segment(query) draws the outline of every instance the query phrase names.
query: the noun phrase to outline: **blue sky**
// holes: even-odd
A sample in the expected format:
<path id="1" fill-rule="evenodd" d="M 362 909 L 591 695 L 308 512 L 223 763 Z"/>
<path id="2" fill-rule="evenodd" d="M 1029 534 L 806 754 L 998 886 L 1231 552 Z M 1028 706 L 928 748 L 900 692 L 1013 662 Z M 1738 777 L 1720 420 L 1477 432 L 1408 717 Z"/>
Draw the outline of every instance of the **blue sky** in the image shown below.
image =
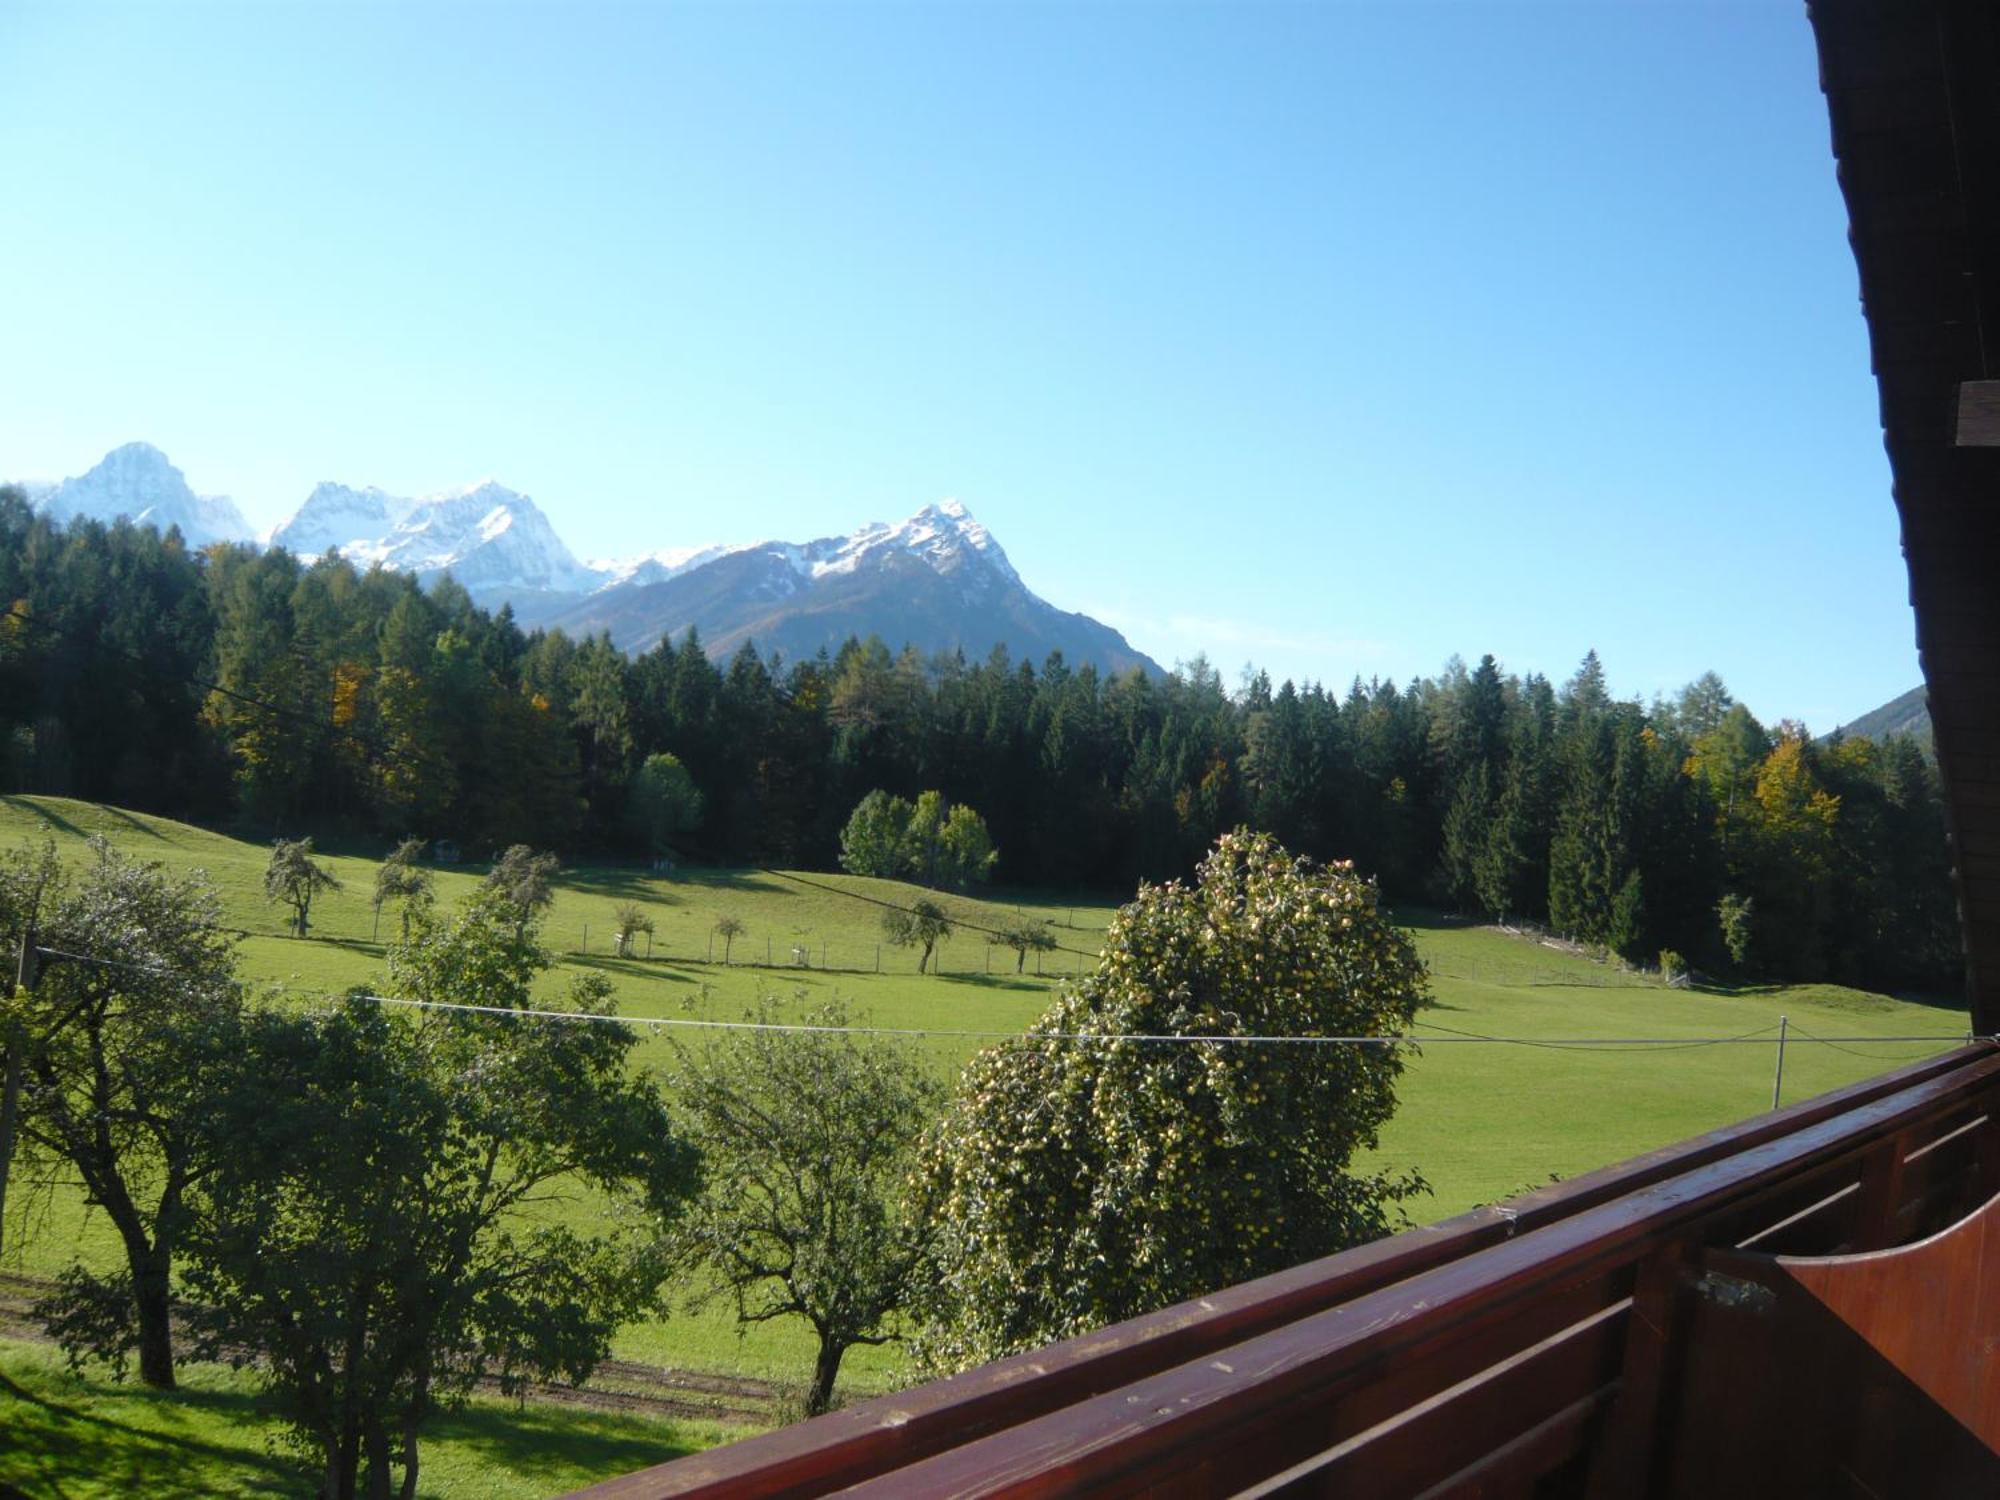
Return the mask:
<path id="1" fill-rule="evenodd" d="M 1246 660 L 1301 679 L 1430 673 L 1453 651 L 1561 677 L 1594 645 L 1620 692 L 1650 696 L 1714 667 L 1759 713 L 1831 728 L 1919 680 L 1862 321 L 1803 6 L 1789 0 L 1285 5 L 30 5 L 0 1 L 0 474 L 61 478 L 133 437 L 163 446 L 200 490 L 233 494 L 259 525 L 280 519 L 322 478 L 420 493 L 491 475 L 534 495 L 581 557 L 721 540 L 827 535 L 955 495 L 991 526 L 1033 588 L 1102 617 L 1167 662 L 1204 650 L 1232 680 Z"/>

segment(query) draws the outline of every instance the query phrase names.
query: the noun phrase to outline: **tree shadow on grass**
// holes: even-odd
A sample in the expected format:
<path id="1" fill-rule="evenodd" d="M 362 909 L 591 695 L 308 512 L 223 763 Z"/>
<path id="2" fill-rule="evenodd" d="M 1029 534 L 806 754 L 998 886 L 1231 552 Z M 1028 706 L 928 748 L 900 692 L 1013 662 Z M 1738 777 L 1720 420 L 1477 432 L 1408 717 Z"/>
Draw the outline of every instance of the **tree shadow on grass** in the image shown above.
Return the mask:
<path id="1" fill-rule="evenodd" d="M 447 1441 L 477 1454 L 483 1462 L 523 1477 L 566 1488 L 626 1474 L 699 1451 L 702 1445 L 679 1436 L 673 1429 L 629 1414 L 480 1403 L 439 1417 L 425 1431 L 429 1443 Z"/>
<path id="2" fill-rule="evenodd" d="M 730 894 L 747 893 L 800 893 L 808 888 L 752 870 L 735 870 L 702 868 L 679 871 L 673 878 L 675 885 L 694 888 L 707 892 Z"/>
<path id="3" fill-rule="evenodd" d="M 393 941 L 308 934 L 306 941 L 360 955 L 378 959 L 386 958 Z M 280 932 L 272 935 L 290 940 L 292 934 Z"/>
<path id="4" fill-rule="evenodd" d="M 219 1493 L 296 1495 L 310 1479 L 303 1465 L 259 1450 L 269 1419 L 256 1396 L 247 1393 L 200 1391 L 155 1392 L 138 1388 L 120 1393 L 120 1400 L 139 1402 L 165 1413 L 197 1413 L 256 1435 L 240 1448 L 168 1431 L 152 1430 L 61 1403 L 0 1375 L 0 1484 L 13 1484 L 16 1493 L 60 1498 L 72 1493 L 148 1495 L 190 1500 Z"/>
<path id="5" fill-rule="evenodd" d="M 1075 977 L 1070 975 L 1051 975 L 1039 980 L 1033 974 L 964 974 L 948 973 L 927 976 L 949 984 L 980 989 L 1045 994 L 1049 991 L 1048 979 Z"/>
<path id="6" fill-rule="evenodd" d="M 642 957 L 624 958 L 608 955 L 563 952 L 556 956 L 565 967 L 587 969 L 603 973 L 612 977 L 690 985 L 700 982 L 700 977 L 687 971 L 665 958 L 646 959 Z"/>
<path id="7" fill-rule="evenodd" d="M 587 895 L 626 898 L 665 906 L 686 905 L 690 895 L 796 892 L 800 888 L 757 871 L 682 867 L 670 872 L 656 872 L 644 866 L 596 865 L 564 869 L 558 882 L 565 891 Z"/>
<path id="8" fill-rule="evenodd" d="M 1959 1020 L 1968 1018 L 1964 997 L 1913 992 L 1874 992 L 1858 991 L 1860 999 L 1837 993 L 1826 993 L 1809 997 L 1825 1008 L 1862 1013 L 1887 1009 L 1881 1001 L 1900 1002 L 1946 1013 Z M 1752 984 L 1732 985 L 1709 978 L 1689 983 L 1685 991 L 1726 999 L 1781 999 L 1794 997 L 1801 987 L 1797 985 L 1773 984 Z M 1830 991 L 1853 988 L 1829 983 L 1825 987 Z"/>
<path id="9" fill-rule="evenodd" d="M 1397 927 L 1426 931 L 1463 930 L 1475 927 L 1480 924 L 1471 918 L 1448 914 L 1433 908 L 1411 905 L 1391 905 L 1385 902 L 1384 907 L 1392 922 Z"/>
<path id="10" fill-rule="evenodd" d="M 567 893 L 610 899 L 631 900 L 640 904 L 669 907 L 685 905 L 685 898 L 671 887 L 679 879 L 643 869 L 590 867 L 564 870 L 559 878 L 560 888 Z"/>
<path id="11" fill-rule="evenodd" d="M 157 841 L 164 842 L 164 837 L 154 828 L 149 826 L 127 810 L 104 804 L 98 804 L 97 810 L 108 819 L 115 820 L 124 827 L 141 836 Z"/>
<path id="12" fill-rule="evenodd" d="M 9 795 L 0 797 L 0 804 L 32 817 L 63 833 L 79 838 L 86 836 L 80 827 L 47 808 L 25 798 Z"/>

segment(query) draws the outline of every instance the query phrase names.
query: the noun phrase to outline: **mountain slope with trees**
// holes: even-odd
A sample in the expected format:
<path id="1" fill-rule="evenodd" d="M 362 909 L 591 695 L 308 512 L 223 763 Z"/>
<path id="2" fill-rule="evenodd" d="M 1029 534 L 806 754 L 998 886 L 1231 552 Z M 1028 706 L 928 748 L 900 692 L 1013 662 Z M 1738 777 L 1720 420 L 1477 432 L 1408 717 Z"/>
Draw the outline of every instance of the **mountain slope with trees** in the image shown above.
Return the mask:
<path id="1" fill-rule="evenodd" d="M 554 625 L 575 636 L 608 632 L 618 648 L 634 653 L 698 629 L 719 661 L 753 640 L 765 656 L 795 659 L 868 635 L 982 656 L 997 643 L 1037 661 L 1052 651 L 1109 672 L 1161 669 L 1109 625 L 1054 607 L 1027 588 L 991 532 L 954 499 L 926 506 L 898 524 L 871 523 L 850 534 L 808 541 L 667 548 L 624 560 L 578 561 L 532 497 L 490 480 L 419 498 L 324 481 L 264 540 L 310 564 L 336 550 L 351 562 L 414 575 L 426 588 L 449 576 L 486 609 L 510 608 L 525 625 Z M 117 448 L 86 475 L 21 491 L 39 514 L 51 520 L 152 525 L 194 547 L 252 541 L 250 528 L 230 500 L 196 496 L 164 453 L 147 443 Z"/>
<path id="2" fill-rule="evenodd" d="M 1861 737 L 1879 740 L 1902 735 L 1911 736 L 1927 747 L 1932 743 L 1932 729 L 1928 705 L 1928 689 L 1921 684 L 1841 727 L 1835 733 L 1847 737 Z"/>
<path id="3" fill-rule="evenodd" d="M 258 834 L 450 837 L 475 856 L 517 844 L 579 852 L 656 854 L 661 825 L 640 773 L 652 754 L 673 754 L 700 798 L 700 824 L 672 835 L 688 855 L 833 868 L 846 819 L 870 792 L 972 805 L 986 820 L 1002 883 L 1130 890 L 1139 879 L 1185 875 L 1225 830 L 1248 823 L 1317 858 L 1350 858 L 1396 897 L 1541 924 L 1647 963 L 1669 950 L 1705 970 L 1896 987 L 1949 987 L 1959 975 L 1956 924 L 1936 771 L 1911 739 L 1816 741 L 1800 724 L 1763 725 L 1711 674 L 1652 706 L 1614 699 L 1594 653 L 1565 684 L 1505 674 L 1491 657 L 1406 684 L 1355 681 L 1345 692 L 1252 676 L 1233 694 L 1204 662 L 1158 678 L 1068 663 L 892 650 L 875 638 L 773 663 L 747 643 L 719 665 L 694 631 L 628 658 L 605 634 L 578 639 L 482 610 L 449 579 L 425 592 L 409 575 L 227 546 L 198 553 L 145 527 L 50 524 L 16 497 L 0 501 L 0 784 L 194 817 Z"/>

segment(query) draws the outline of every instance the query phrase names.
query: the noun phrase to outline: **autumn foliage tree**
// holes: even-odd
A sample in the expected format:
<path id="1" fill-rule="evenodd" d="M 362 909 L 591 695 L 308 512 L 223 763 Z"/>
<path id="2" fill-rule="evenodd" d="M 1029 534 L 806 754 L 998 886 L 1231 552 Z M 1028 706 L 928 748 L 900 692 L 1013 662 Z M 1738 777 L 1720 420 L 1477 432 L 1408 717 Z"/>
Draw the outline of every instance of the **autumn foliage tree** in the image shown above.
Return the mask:
<path id="1" fill-rule="evenodd" d="M 1292 856 L 1268 836 L 1239 831 L 1220 838 L 1192 884 L 1147 885 L 1112 922 L 1098 969 L 1068 989 L 1023 1039 L 981 1053 L 967 1068 L 955 1103 L 927 1145 L 920 1174 L 927 1205 L 940 1221 L 938 1270 L 920 1349 L 936 1365 L 955 1368 L 1059 1339 L 1368 1240 L 1395 1227 L 1399 1203 L 1422 1188 L 1418 1178 L 1351 1169 L 1393 1111 L 1402 1046 L 1135 1041 L 1131 1036 L 1401 1036 L 1428 995 L 1425 971 L 1408 937 L 1393 926 L 1372 885 L 1344 865 L 1318 866 Z"/>

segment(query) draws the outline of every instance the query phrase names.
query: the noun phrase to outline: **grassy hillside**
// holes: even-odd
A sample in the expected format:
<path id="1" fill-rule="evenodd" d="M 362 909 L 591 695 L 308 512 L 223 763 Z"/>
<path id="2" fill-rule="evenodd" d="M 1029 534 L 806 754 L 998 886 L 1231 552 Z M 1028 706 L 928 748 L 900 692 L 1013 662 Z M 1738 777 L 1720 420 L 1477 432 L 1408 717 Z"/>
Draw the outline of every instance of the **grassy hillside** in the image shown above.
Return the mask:
<path id="1" fill-rule="evenodd" d="M 1437 1005 L 1423 1017 L 1433 1039 L 1409 1065 L 1399 1110 L 1372 1159 L 1421 1172 L 1435 1190 L 1415 1211 L 1430 1219 L 1633 1154 L 1769 1107 L 1779 1015 L 1793 1026 L 1785 1067 L 1785 1098 L 1798 1099 L 1936 1050 L 1947 1042 L 1821 1044 L 1816 1037 L 1946 1036 L 1965 1027 L 1964 1013 L 1831 986 L 1785 986 L 1713 992 L 1679 991 L 1524 937 L 1405 914 L 1432 969 Z M 667 880 L 632 869 L 580 869 L 566 877 L 546 929 L 570 970 L 587 964 L 612 976 L 623 1015 L 667 1020 L 737 1017 L 763 986 L 802 1006 L 835 991 L 877 1025 L 959 1031 L 1016 1031 L 1047 1005 L 1055 978 L 1012 975 L 1013 955 L 964 933 L 946 948 L 944 974 L 916 976 L 913 953 L 884 947 L 875 973 L 878 908 L 856 897 L 904 901 L 916 893 L 901 884 L 798 871 L 809 887 L 779 874 L 692 869 Z M 223 893 L 230 920 L 248 931 L 241 948 L 244 975 L 315 993 L 375 980 L 383 949 L 371 939 L 373 863 L 354 856 L 331 861 L 346 890 L 324 899 L 311 940 L 287 938 L 281 914 L 261 897 L 266 848 L 172 822 L 59 799 L 0 798 L 0 848 L 47 834 L 68 845 L 100 832 L 135 854 L 205 869 Z M 629 1329 L 617 1352 L 631 1360 L 796 1379 L 810 1358 L 805 1335 L 777 1324 L 740 1336 L 724 1311 Z M 73 1255 L 103 1260 L 116 1254 L 103 1225 L 72 1198 L 44 1200 L 32 1235 L 9 1234 L 8 1259 L 30 1274 L 50 1274 Z M 1045 899 L 949 902 L 966 919 L 991 924 L 1022 908 L 1050 918 L 1067 948 L 1096 952 L 1112 908 Z M 608 957 L 611 909 L 627 899 L 643 904 L 659 922 L 651 961 Z M 883 1385 L 899 1375 L 894 1350 L 856 1350 L 849 1371 L 854 1386 Z M 950 1073 L 982 1042 L 944 1035 L 917 1044 L 938 1070 Z M 745 923 L 731 966 L 708 961 L 710 931 L 725 911 Z M 1666 1038 L 1674 1047 L 1604 1051 L 1554 1045 L 1579 1038 Z M 469 868 L 439 874 L 445 900 L 472 890 L 482 872 Z M 646 1040 L 640 1057 L 654 1063 L 667 1056 L 669 1025 Z M 1455 1039 L 1453 1031 L 1519 1039 L 1524 1045 L 1495 1045 Z M 1708 1039 L 1767 1030 L 1754 1045 L 1710 1045 Z M 792 948 L 806 948 L 810 967 L 790 966 Z M 1086 960 L 1053 954 L 1065 970 Z"/>
<path id="2" fill-rule="evenodd" d="M 1416 928 L 1416 939 L 1432 968 L 1436 1003 L 1422 1018 L 1433 1035 L 1404 1078 L 1397 1114 L 1385 1131 L 1378 1159 L 1418 1170 L 1434 1186 L 1424 1216 L 1443 1216 L 1561 1176 L 1571 1176 L 1763 1111 L 1771 1104 L 1778 1022 L 1785 1016 L 1790 1028 L 1784 1063 L 1783 1098 L 1788 1104 L 1958 1044 L 1968 1023 L 1964 1009 L 1919 1003 L 1832 985 L 1755 986 L 1732 990 L 1685 990 L 1489 928 L 1429 925 Z M 1581 1038 L 1663 1039 L 1667 1046 L 1600 1049 L 1557 1045 Z M 1498 1046 L 1454 1040 L 1443 1028 L 1522 1039 L 1522 1045 Z M 1937 1037 L 1931 1042 L 1843 1041 L 1836 1046 L 1813 1038 Z M 1763 1033 L 1741 1044 L 1712 1044 L 1711 1039 Z"/>

